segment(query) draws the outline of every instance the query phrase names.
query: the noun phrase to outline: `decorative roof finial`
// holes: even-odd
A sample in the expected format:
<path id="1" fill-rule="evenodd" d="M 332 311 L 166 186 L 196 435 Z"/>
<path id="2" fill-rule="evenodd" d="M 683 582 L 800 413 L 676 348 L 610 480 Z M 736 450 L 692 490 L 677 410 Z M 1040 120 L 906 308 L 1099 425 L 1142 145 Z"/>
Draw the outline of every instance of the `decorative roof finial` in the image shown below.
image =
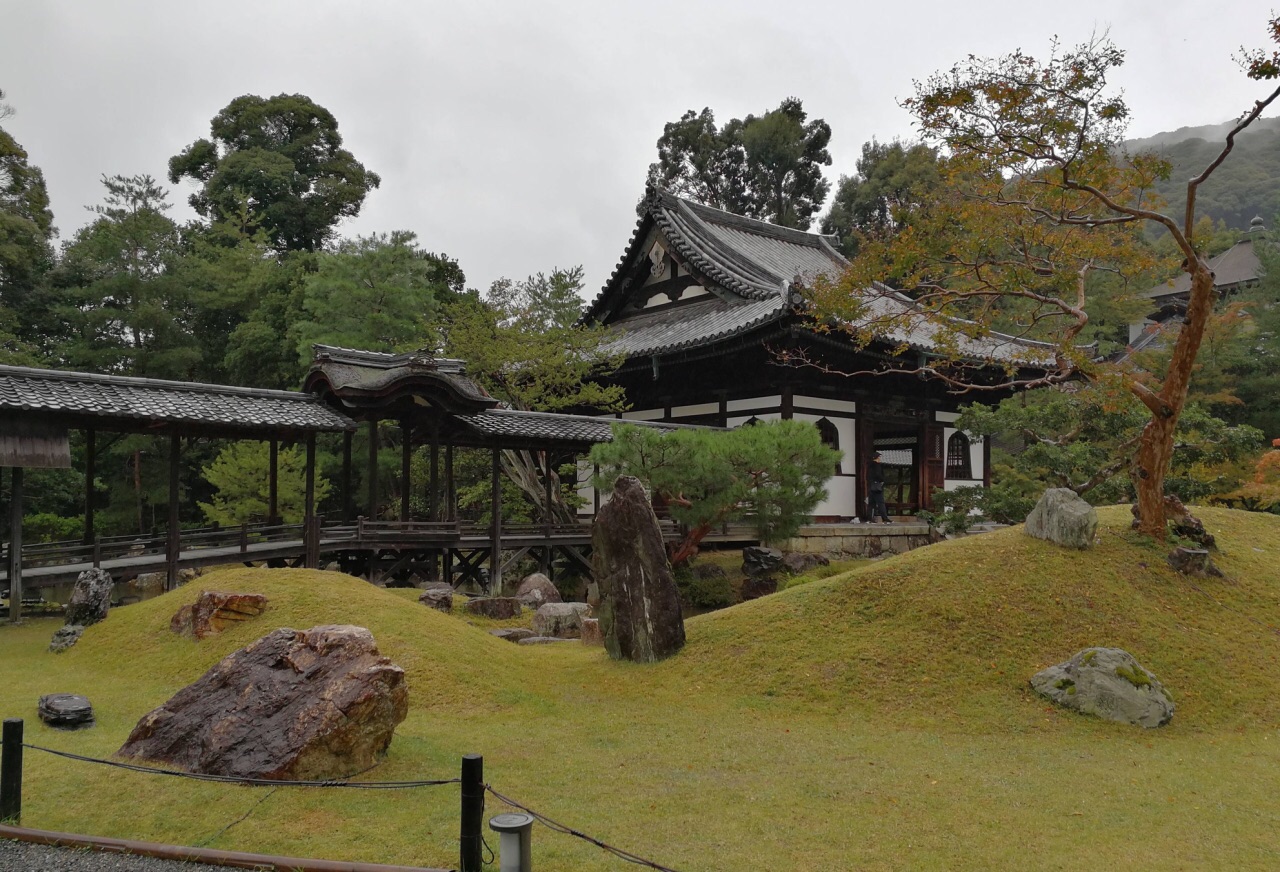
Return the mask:
<path id="1" fill-rule="evenodd" d="M 1264 220 L 1260 215 L 1253 218 L 1250 223 L 1249 234 L 1265 232 Z"/>

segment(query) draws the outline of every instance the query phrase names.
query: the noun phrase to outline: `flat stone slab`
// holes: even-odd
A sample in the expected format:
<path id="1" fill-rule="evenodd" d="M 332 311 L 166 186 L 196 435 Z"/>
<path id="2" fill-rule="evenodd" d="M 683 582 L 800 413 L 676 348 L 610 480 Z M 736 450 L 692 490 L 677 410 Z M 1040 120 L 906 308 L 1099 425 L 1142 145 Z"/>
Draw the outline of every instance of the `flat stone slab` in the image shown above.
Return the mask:
<path id="1" fill-rule="evenodd" d="M 519 640 L 518 644 L 523 645 L 541 645 L 554 643 L 571 642 L 578 642 L 578 639 L 574 638 L 573 639 L 548 636 L 530 636 Z"/>
<path id="2" fill-rule="evenodd" d="M 89 699 L 83 695 L 67 693 L 55 693 L 41 696 L 38 703 L 38 715 L 41 721 L 52 727 L 71 730 L 92 727 L 95 722 L 95 716 Z"/>
<path id="3" fill-rule="evenodd" d="M 514 643 L 519 643 L 521 640 L 533 637 L 535 635 L 532 630 L 525 628 L 497 628 L 489 631 L 490 635 Z"/>

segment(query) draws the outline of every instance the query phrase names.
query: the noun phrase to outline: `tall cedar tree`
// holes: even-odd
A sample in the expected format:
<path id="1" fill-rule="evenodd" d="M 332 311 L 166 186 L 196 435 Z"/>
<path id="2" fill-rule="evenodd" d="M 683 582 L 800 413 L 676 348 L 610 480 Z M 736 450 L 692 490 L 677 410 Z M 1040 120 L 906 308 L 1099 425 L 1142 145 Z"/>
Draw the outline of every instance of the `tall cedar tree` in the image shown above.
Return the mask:
<path id="1" fill-rule="evenodd" d="M 1128 154 L 1121 146 L 1129 112 L 1122 98 L 1107 94 L 1107 75 L 1123 63 L 1124 52 L 1099 37 L 1070 51 L 1054 50 L 1044 63 L 1018 51 L 997 59 L 971 58 L 917 85 L 917 94 L 903 103 L 914 114 L 926 141 L 944 152 L 943 182 L 909 226 L 889 241 L 868 243 L 840 281 L 819 287 L 814 294 L 818 314 L 834 316 L 860 342 L 907 330 L 929 331 L 938 355 L 922 363 L 915 354 L 875 371 L 924 372 L 944 380 L 957 391 L 997 390 L 1058 384 L 1097 372 L 1089 350 L 1078 345 L 1091 318 L 1086 285 L 1093 273 L 1110 270 L 1128 279 L 1150 266 L 1138 234 L 1149 221 L 1163 226 L 1174 239 L 1192 283 L 1186 321 L 1163 374 L 1126 373 L 1125 384 L 1149 411 L 1132 466 L 1141 531 L 1166 539 L 1164 483 L 1174 448 L 1174 436 L 1214 298 L 1213 276 L 1195 239 L 1197 190 L 1230 153 L 1235 137 L 1280 95 L 1273 89 L 1238 120 L 1215 159 L 1188 183 L 1181 218 L 1163 213 L 1147 193 L 1155 180 L 1168 175 L 1169 163 L 1152 154 Z M 992 361 L 974 361 L 972 338 L 990 338 L 994 328 L 1050 342 L 1048 349 L 1020 351 L 1002 359 L 1004 378 L 986 379 Z M 874 283 L 884 275 L 900 275 L 917 303 L 904 314 L 884 315 L 875 298 L 888 292 Z M 1280 52 L 1257 51 L 1244 58 L 1248 76 L 1256 80 L 1280 79 Z M 1268 24 L 1270 39 L 1280 45 L 1279 17 Z"/>
<path id="2" fill-rule="evenodd" d="M 368 192 L 380 185 L 380 176 L 366 169 L 343 145 L 335 116 L 302 94 L 282 94 L 266 99 L 251 94 L 237 98 L 211 120 L 211 138 L 197 140 L 169 161 L 169 179 L 174 184 L 187 177 L 201 186 L 190 198 L 191 207 L 211 222 L 232 214 L 246 203 L 277 249 L 316 251 L 332 238 L 338 222 L 357 215 Z"/>
<path id="3" fill-rule="evenodd" d="M 761 116 L 748 115 L 745 119 L 733 119 L 718 129 L 712 111 L 705 107 L 700 114 L 690 109 L 677 121 L 666 124 L 658 141 L 659 161 L 649 166 L 648 184 L 665 187 L 676 193 L 717 208 L 793 228 L 808 229 L 830 190 L 830 183 L 823 178 L 821 167 L 832 164 L 827 147 L 832 133 L 823 119 L 808 120 L 800 99 L 788 98 L 773 110 Z"/>
<path id="4" fill-rule="evenodd" d="M 41 170 L 28 162 L 28 154 L 4 129 L 0 127 L 0 363 L 35 364 L 45 352 L 46 331 L 42 329 L 47 302 L 42 295 L 43 278 L 54 262 L 51 241 L 55 233 L 46 185 Z M 7 105 L 0 103 L 0 120 L 13 112 Z"/>

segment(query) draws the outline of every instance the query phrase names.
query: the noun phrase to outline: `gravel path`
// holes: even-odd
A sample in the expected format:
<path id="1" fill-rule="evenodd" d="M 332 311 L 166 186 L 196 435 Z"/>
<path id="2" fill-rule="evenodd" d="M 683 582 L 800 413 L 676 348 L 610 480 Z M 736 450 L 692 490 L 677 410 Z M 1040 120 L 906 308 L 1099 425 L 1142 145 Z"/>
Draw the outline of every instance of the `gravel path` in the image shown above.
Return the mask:
<path id="1" fill-rule="evenodd" d="M 215 868 L 207 865 L 165 860 L 135 855 L 67 848 L 61 848 L 0 839 L 0 870 L 7 872 L 193 872 Z"/>

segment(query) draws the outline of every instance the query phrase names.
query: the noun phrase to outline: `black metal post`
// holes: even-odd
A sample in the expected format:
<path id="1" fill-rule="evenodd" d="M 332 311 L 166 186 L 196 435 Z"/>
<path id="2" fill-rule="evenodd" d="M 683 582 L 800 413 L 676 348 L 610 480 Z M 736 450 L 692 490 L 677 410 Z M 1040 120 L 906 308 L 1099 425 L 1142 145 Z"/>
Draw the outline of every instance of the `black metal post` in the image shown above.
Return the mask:
<path id="1" fill-rule="evenodd" d="M 21 561 L 22 545 L 23 499 L 23 467 L 12 467 L 11 472 L 11 493 L 9 509 L 10 532 L 8 558 L 8 578 L 10 590 L 10 604 L 9 617 L 11 622 L 18 623 L 21 618 L 22 580 L 22 565 Z"/>
<path id="2" fill-rule="evenodd" d="M 342 493 L 342 517 L 343 523 L 349 524 L 353 522 L 355 516 L 354 507 L 354 495 L 352 485 L 352 454 L 353 432 L 348 429 L 343 435 L 342 477 L 341 483 Z"/>
<path id="3" fill-rule="evenodd" d="M 92 429 L 85 431 L 86 447 L 86 458 L 83 543 L 90 546 L 95 540 L 94 519 L 94 480 L 96 472 L 96 432 Z"/>
<path id="4" fill-rule="evenodd" d="M 3 746 L 0 750 L 0 823 L 18 825 L 21 817 L 21 797 L 23 754 L 23 719 L 4 719 L 3 724 Z M 483 800 L 483 787 L 481 787 L 481 800 Z M 464 757 L 464 774 L 466 765 Z M 477 833 L 480 826 L 477 822 Z"/>
<path id="5" fill-rule="evenodd" d="M 473 754 L 462 757 L 461 776 L 461 815 L 459 872 L 482 872 L 482 822 L 484 806 L 483 756 Z"/>
<path id="6" fill-rule="evenodd" d="M 268 526 L 274 526 L 280 523 L 278 511 L 278 464 L 279 442 L 278 438 L 273 436 L 269 441 L 268 502 L 267 522 Z"/>
<path id="7" fill-rule="evenodd" d="M 181 548 L 179 518 L 179 480 L 180 458 L 180 435 L 171 435 L 169 471 L 168 525 L 166 541 L 166 573 L 165 590 L 174 590 L 178 585 L 178 560 Z"/>
<path id="8" fill-rule="evenodd" d="M 369 422 L 369 439 L 367 472 L 368 508 L 366 516 L 373 521 L 377 521 L 379 517 L 378 508 L 378 469 L 377 465 L 378 447 L 378 421 L 372 418 Z"/>

